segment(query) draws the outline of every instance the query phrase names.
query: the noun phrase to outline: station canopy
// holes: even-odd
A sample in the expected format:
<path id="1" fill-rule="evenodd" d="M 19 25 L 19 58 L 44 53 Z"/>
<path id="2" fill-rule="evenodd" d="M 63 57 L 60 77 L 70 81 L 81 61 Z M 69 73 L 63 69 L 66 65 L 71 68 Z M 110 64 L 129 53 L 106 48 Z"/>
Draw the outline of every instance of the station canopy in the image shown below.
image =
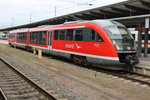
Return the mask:
<path id="1" fill-rule="evenodd" d="M 15 29 L 24 28 L 30 28 L 39 26 L 44 25 L 52 25 L 61 24 L 67 21 L 84 20 L 104 19 L 115 20 L 127 26 L 131 26 L 140 24 L 145 22 L 145 18 L 150 18 L 150 0 L 128 0 L 123 2 L 109 5 L 95 8 L 78 12 L 73 13 L 56 17 L 40 21 L 23 25 L 16 26 L 3 29 L 0 29 L 0 31 L 7 31 Z"/>

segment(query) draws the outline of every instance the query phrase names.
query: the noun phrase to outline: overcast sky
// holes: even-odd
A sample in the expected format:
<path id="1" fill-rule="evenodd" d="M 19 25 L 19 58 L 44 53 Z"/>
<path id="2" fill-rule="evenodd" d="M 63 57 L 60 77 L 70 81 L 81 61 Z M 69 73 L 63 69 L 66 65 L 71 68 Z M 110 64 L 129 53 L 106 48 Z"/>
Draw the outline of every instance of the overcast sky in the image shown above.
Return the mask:
<path id="1" fill-rule="evenodd" d="M 75 12 L 93 8 L 107 5 L 124 1 L 127 1 L 125 0 L 0 0 L 0 29 L 8 27 L 20 25 L 30 23 L 30 14 L 31 16 L 31 22 L 34 22 L 46 19 L 55 17 L 55 6 L 56 8 L 56 16 L 64 15 L 66 14 Z M 89 4 L 94 4 L 91 6 L 87 5 Z"/>

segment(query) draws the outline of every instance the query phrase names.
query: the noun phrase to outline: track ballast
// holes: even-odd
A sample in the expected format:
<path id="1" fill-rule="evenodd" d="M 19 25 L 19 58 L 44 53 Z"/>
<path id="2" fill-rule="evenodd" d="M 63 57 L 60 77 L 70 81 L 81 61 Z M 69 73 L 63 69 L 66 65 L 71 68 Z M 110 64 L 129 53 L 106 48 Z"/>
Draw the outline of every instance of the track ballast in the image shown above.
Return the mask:
<path id="1" fill-rule="evenodd" d="M 57 93 L 53 90 L 49 89 L 50 90 L 47 90 L 43 87 L 40 86 L 36 80 L 37 79 L 30 78 L 25 75 L 14 67 L 2 59 L 0 57 L 0 80 L 1 94 L 2 96 L 0 97 L 5 99 L 4 100 L 19 100 L 23 99 L 30 100 L 61 100 L 67 100 L 67 98 L 63 97 Z M 35 81 L 33 81 L 34 79 Z M 5 98 L 4 97 L 5 95 Z"/>

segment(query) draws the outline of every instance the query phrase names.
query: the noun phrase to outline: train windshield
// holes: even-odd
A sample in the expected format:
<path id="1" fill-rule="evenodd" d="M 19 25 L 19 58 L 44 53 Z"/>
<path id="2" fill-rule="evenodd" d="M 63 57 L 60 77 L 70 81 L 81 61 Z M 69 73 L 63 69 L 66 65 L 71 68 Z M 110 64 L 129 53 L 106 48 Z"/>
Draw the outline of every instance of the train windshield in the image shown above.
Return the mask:
<path id="1" fill-rule="evenodd" d="M 104 29 L 111 39 L 133 39 L 133 38 L 129 30 L 127 30 L 127 28 L 120 26 L 113 25 L 111 26 L 104 27 Z"/>
<path id="2" fill-rule="evenodd" d="M 110 26 L 104 27 L 104 29 L 111 39 L 117 50 L 122 50 L 120 51 L 125 50 L 123 51 L 130 50 L 135 50 L 135 45 L 134 40 L 129 30 L 125 27 L 121 26 L 113 25 L 114 26 Z"/>
<path id="3" fill-rule="evenodd" d="M 103 28 L 109 37 L 112 41 L 112 42 L 116 48 L 118 52 L 119 51 L 125 51 L 134 50 L 136 49 L 135 46 L 134 38 L 132 36 L 129 30 L 123 25 L 115 21 L 105 20 L 95 20 L 94 22 L 98 24 L 99 26 Z"/>

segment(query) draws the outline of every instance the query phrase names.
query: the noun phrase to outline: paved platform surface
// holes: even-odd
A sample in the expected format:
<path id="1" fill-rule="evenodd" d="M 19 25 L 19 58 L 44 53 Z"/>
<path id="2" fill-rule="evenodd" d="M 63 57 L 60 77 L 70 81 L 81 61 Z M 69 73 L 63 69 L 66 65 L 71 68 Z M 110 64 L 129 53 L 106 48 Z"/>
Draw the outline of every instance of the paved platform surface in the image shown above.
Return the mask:
<path id="1" fill-rule="evenodd" d="M 7 44 L 8 44 L 8 41 L 6 40 L 0 40 L 0 43 Z"/>
<path id="2" fill-rule="evenodd" d="M 145 74 L 150 76 L 150 56 L 147 58 L 143 58 L 145 57 L 138 58 L 140 59 L 140 63 L 135 66 L 133 70 L 134 70 L 134 72 L 142 74 Z"/>
<path id="3" fill-rule="evenodd" d="M 143 57 L 139 58 L 140 62 L 137 66 L 143 68 L 145 68 L 150 69 L 150 53 L 148 57 Z"/>

